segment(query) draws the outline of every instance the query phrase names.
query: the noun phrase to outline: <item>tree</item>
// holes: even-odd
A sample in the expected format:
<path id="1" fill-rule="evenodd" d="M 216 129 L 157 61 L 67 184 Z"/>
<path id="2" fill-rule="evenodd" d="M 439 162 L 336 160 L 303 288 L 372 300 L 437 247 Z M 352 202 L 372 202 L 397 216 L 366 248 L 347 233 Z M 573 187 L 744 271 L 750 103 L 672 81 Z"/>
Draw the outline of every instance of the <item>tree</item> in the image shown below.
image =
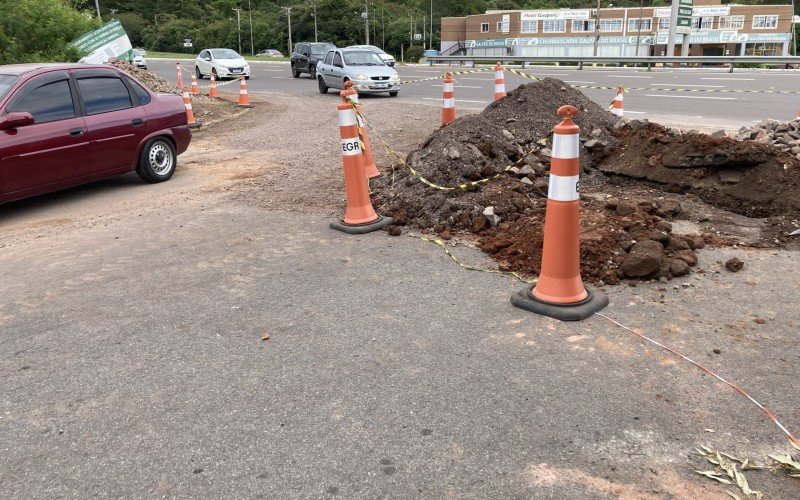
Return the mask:
<path id="1" fill-rule="evenodd" d="M 76 10 L 63 0 L 16 0 L 0 2 L 0 64 L 48 61 L 77 61 L 81 56 L 77 48 L 69 44 L 72 40 L 98 26 L 100 22 L 89 13 Z"/>

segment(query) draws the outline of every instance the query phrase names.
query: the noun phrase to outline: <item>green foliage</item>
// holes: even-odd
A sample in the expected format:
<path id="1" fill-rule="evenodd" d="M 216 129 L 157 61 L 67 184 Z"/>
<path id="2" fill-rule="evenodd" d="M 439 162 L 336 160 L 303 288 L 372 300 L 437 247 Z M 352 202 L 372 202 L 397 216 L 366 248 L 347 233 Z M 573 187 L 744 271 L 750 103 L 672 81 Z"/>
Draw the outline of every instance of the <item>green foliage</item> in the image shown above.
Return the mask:
<path id="1" fill-rule="evenodd" d="M 413 45 L 408 48 L 405 52 L 405 58 L 406 62 L 414 63 L 419 61 L 422 57 L 423 53 L 423 49 L 421 45 Z"/>
<path id="2" fill-rule="evenodd" d="M 71 41 L 86 32 L 97 27 L 101 21 L 92 17 L 91 13 L 78 11 L 64 0 L 16 0 L 0 2 L 0 64 L 46 61 L 77 61 L 81 55 L 74 46 L 68 45 Z"/>
<path id="3" fill-rule="evenodd" d="M 136 47 L 143 45 L 142 31 L 149 25 L 147 20 L 138 14 L 126 12 L 127 13 L 119 13 L 112 15 L 103 15 L 104 22 L 107 22 L 113 19 L 118 19 L 121 23 L 127 34 L 133 46 Z"/>

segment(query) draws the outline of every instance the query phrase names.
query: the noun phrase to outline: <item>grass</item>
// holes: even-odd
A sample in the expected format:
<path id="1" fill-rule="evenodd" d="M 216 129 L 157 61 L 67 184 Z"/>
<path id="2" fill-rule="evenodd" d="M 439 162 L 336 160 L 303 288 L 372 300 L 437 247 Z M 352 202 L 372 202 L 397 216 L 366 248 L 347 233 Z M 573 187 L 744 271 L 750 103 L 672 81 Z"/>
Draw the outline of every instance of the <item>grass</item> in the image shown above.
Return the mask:
<path id="1" fill-rule="evenodd" d="M 198 53 L 173 53 L 163 52 L 147 51 L 146 58 L 149 59 L 195 59 Z M 247 55 L 243 55 L 246 61 L 289 61 L 289 57 L 260 57 Z"/>

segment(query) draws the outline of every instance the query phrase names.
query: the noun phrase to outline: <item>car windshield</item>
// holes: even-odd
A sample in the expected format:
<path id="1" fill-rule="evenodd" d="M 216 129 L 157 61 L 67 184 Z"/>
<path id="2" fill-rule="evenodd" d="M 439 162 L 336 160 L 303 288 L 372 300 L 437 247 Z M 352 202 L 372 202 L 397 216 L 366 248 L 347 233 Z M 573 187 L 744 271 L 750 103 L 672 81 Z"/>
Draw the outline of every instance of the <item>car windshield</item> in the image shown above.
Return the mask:
<path id="1" fill-rule="evenodd" d="M 336 47 L 331 44 L 327 44 L 323 45 L 311 45 L 311 53 L 314 55 L 319 55 L 321 56 L 327 54 L 328 51 Z"/>
<path id="2" fill-rule="evenodd" d="M 4 75 L 0 74 L 0 99 L 2 99 L 17 80 L 19 76 L 11 75 Z"/>
<path id="3" fill-rule="evenodd" d="M 343 52 L 345 64 L 349 66 L 380 66 L 385 65 L 378 55 L 373 52 L 364 50 L 364 51 Z"/>
<path id="4" fill-rule="evenodd" d="M 229 49 L 215 49 L 210 51 L 214 59 L 239 59 L 242 57 L 238 53 L 233 50 Z"/>
<path id="5" fill-rule="evenodd" d="M 383 50 L 377 47 L 373 46 L 369 48 L 374 52 L 378 54 L 387 54 Z"/>

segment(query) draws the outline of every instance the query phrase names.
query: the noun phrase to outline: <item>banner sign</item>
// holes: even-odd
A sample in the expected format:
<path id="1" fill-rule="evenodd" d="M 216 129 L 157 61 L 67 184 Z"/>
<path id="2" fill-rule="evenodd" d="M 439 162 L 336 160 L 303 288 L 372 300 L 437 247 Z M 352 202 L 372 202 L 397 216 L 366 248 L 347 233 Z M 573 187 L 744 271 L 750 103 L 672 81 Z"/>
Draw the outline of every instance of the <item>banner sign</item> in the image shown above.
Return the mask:
<path id="1" fill-rule="evenodd" d="M 702 7 L 694 7 L 692 10 L 692 17 L 698 17 L 726 16 L 730 14 L 730 7 L 726 6 L 704 6 Z M 654 10 L 654 17 L 661 18 L 669 18 L 671 9 L 667 8 L 659 8 Z"/>
<path id="2" fill-rule="evenodd" d="M 790 41 L 791 37 L 791 33 L 740 33 L 735 30 L 709 30 L 705 31 L 695 31 L 689 34 L 689 43 L 697 44 L 747 43 L 780 42 Z M 668 33 L 659 33 L 656 40 L 656 44 L 661 45 L 667 44 L 668 40 Z M 680 43 L 681 39 L 676 37 L 676 43 Z"/>
<path id="3" fill-rule="evenodd" d="M 71 42 L 75 46 L 82 51 L 89 52 L 78 62 L 93 64 L 101 64 L 107 62 L 110 58 L 115 57 L 124 60 L 131 60 L 133 56 L 132 51 L 132 45 L 127 34 L 118 19 L 114 19 L 98 28 L 83 35 Z"/>
<path id="4" fill-rule="evenodd" d="M 696 44 L 754 43 L 777 42 L 785 42 L 791 39 L 791 33 L 740 33 L 735 30 L 707 30 L 692 32 L 689 36 L 689 43 Z M 545 37 L 466 40 L 466 48 L 487 47 L 536 46 L 585 46 L 594 44 L 594 36 L 583 36 L 579 37 Z M 600 36 L 599 45 L 637 45 L 637 36 Z M 639 46 L 654 45 L 667 45 L 668 33 L 660 33 L 656 36 L 648 35 L 639 37 Z M 681 36 L 676 36 L 676 43 L 681 43 Z"/>
<path id="5" fill-rule="evenodd" d="M 584 19 L 590 19 L 591 14 L 591 10 L 560 10 L 554 11 L 524 11 L 520 13 L 520 21 L 553 20 Z"/>

